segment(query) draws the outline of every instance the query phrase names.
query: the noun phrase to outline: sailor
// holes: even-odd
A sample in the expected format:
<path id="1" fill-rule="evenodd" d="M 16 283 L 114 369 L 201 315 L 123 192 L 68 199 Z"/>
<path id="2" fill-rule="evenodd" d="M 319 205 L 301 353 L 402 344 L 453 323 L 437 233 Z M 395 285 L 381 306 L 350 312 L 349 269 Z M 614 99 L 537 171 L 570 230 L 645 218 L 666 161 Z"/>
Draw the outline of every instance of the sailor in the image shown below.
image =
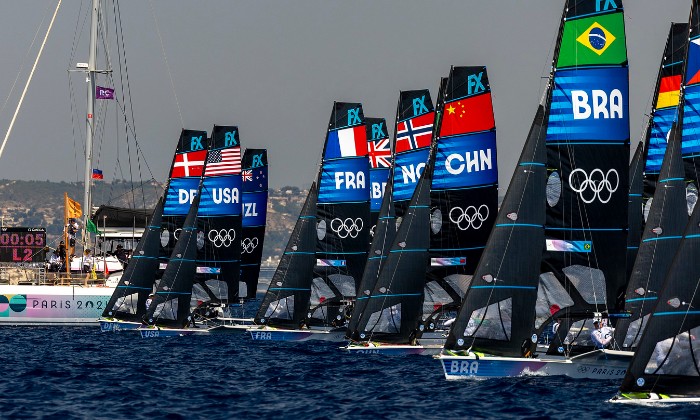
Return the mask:
<path id="1" fill-rule="evenodd" d="M 613 338 L 613 329 L 605 325 L 604 327 L 600 321 L 597 320 L 593 322 L 594 329 L 591 333 L 591 339 L 596 349 L 602 349 L 606 348 Z"/>
<path id="2" fill-rule="evenodd" d="M 116 250 L 114 254 L 115 256 L 124 267 L 126 267 L 127 261 L 127 256 L 126 252 L 121 244 L 117 245 Z"/>
<path id="3" fill-rule="evenodd" d="M 84 254 L 82 258 L 82 269 L 84 273 L 90 273 L 92 268 L 93 260 L 90 249 L 84 249 Z"/>
<path id="4" fill-rule="evenodd" d="M 155 296 L 154 294 L 149 294 L 149 295 L 145 303 L 146 308 L 147 312 Z"/>

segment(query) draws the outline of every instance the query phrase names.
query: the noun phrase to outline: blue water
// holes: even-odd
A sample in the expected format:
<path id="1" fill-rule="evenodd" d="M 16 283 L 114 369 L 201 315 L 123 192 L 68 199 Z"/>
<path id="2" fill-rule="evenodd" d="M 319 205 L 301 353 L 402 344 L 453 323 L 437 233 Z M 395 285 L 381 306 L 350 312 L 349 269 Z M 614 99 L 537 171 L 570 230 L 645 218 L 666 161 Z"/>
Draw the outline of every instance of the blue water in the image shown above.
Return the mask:
<path id="1" fill-rule="evenodd" d="M 681 418 L 698 417 L 699 405 L 652 407 L 623 406 L 606 402 L 617 390 L 618 381 L 577 380 L 555 377 L 536 377 L 456 382 L 446 382 L 438 363 L 430 357 L 420 356 L 391 357 L 376 355 L 346 355 L 333 344 L 253 342 L 243 333 L 190 337 L 143 339 L 136 333 L 101 333 L 97 327 L 0 328 L 0 360 L 3 366 L 3 379 L 0 385 L 0 418 L 158 418 L 297 418 L 529 418 Z"/>

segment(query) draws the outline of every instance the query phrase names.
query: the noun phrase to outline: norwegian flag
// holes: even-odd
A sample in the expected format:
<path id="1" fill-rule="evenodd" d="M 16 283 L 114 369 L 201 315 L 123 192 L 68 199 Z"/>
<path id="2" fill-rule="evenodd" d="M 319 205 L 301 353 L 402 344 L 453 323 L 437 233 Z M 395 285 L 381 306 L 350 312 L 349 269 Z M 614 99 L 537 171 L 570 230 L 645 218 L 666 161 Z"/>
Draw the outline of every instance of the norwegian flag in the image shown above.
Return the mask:
<path id="1" fill-rule="evenodd" d="M 386 167 L 387 168 L 391 167 L 391 160 L 390 139 L 382 139 L 384 140 L 370 141 L 367 142 L 368 148 L 369 160 L 372 168 Z"/>
<path id="2" fill-rule="evenodd" d="M 237 146 L 226 149 L 214 150 L 209 151 L 207 159 L 207 164 L 204 171 L 204 176 L 215 176 L 222 175 L 239 174 L 241 171 L 241 158 L 240 147 Z"/>
<path id="3" fill-rule="evenodd" d="M 246 170 L 242 171 L 242 181 L 245 182 L 251 182 L 253 181 L 253 177 L 252 170 Z"/>
<path id="4" fill-rule="evenodd" d="M 398 123 L 397 128 L 397 134 L 396 151 L 397 153 L 409 150 L 421 148 L 430 146 L 432 136 L 434 116 L 434 112 L 430 112 Z"/>
<path id="5" fill-rule="evenodd" d="M 177 154 L 173 166 L 170 177 L 175 178 L 195 176 L 201 176 L 205 160 L 207 154 L 206 150 Z"/>

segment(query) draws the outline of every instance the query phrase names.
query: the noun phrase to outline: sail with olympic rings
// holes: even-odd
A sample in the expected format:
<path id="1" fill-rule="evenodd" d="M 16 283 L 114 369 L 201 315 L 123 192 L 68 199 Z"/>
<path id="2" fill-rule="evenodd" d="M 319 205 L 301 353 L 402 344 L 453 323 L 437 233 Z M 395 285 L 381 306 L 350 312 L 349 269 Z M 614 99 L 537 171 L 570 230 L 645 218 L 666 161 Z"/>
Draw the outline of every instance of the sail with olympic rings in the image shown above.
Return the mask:
<path id="1" fill-rule="evenodd" d="M 436 151 L 431 190 L 430 219 L 430 266 L 426 273 L 421 333 L 445 329 L 442 324 L 449 319 L 454 318 L 492 230 L 498 210 L 498 180 L 496 131 L 488 73 L 485 66 L 453 66 L 438 99 L 438 108 L 442 111 L 436 130 Z"/>
<path id="2" fill-rule="evenodd" d="M 351 303 L 355 299 L 366 261 L 370 240 L 370 165 L 365 118 L 361 103 L 335 102 L 328 126 L 318 178 L 317 224 L 316 263 L 311 281 L 311 295 L 307 322 L 309 326 L 322 326 L 343 327 L 350 317 Z"/>
<path id="3" fill-rule="evenodd" d="M 591 0 L 568 0 L 565 6 L 553 62 L 553 69 L 547 94 L 550 108 L 546 127 L 547 163 L 545 242 L 537 300 L 535 326 L 538 336 L 555 322 L 560 323 L 547 349 L 547 355 L 568 357 L 596 349 L 591 337 L 594 321 L 621 310 L 627 280 L 625 263 L 627 250 L 630 138 L 629 115 L 629 76 L 623 6 L 622 1 L 598 2 Z"/>
<path id="4" fill-rule="evenodd" d="M 243 211 L 241 245 L 241 284 L 238 298 L 255 299 L 260 271 L 265 233 L 268 196 L 268 162 L 266 149 L 255 149 L 247 148 L 242 158 L 242 191 Z"/>

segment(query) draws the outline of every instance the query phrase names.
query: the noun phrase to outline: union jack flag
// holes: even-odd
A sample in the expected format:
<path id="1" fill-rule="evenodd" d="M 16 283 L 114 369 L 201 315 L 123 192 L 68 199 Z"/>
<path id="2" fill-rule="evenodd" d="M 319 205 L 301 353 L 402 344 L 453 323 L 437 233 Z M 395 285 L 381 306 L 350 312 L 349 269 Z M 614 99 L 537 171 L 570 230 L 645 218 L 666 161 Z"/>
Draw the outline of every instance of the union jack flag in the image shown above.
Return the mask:
<path id="1" fill-rule="evenodd" d="M 397 134 L 396 153 L 430 146 L 432 136 L 434 116 L 434 112 L 430 112 L 398 123 L 397 128 Z"/>
<path id="2" fill-rule="evenodd" d="M 243 170 L 242 173 L 242 181 L 245 182 L 251 182 L 253 179 L 252 170 Z"/>
<path id="3" fill-rule="evenodd" d="M 391 160 L 390 139 L 384 139 L 382 140 L 372 141 L 368 141 L 368 150 L 369 160 L 372 168 L 384 167 L 388 168 L 391 167 Z"/>

